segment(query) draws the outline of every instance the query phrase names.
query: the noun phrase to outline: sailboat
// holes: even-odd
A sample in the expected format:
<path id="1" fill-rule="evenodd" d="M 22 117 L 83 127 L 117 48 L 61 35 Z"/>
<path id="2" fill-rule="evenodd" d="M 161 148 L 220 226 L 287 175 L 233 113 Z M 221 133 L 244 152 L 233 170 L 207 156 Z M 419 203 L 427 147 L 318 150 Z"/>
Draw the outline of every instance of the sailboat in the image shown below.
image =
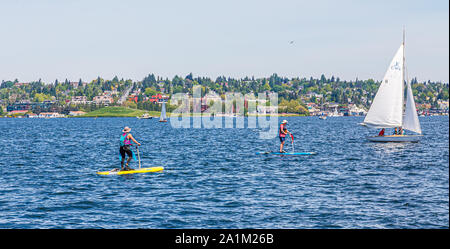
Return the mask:
<path id="1" fill-rule="evenodd" d="M 390 64 L 371 106 L 363 122 L 361 125 L 371 128 L 377 128 L 375 129 L 401 127 L 401 128 L 418 134 L 412 135 L 387 135 L 366 137 L 369 141 L 378 142 L 419 142 L 422 133 L 416 109 L 410 82 L 406 79 L 406 106 L 404 103 L 405 71 L 405 37 L 403 32 L 403 41 Z"/>
<path id="2" fill-rule="evenodd" d="M 162 103 L 162 108 L 159 122 L 167 122 L 166 111 L 165 102 Z"/>

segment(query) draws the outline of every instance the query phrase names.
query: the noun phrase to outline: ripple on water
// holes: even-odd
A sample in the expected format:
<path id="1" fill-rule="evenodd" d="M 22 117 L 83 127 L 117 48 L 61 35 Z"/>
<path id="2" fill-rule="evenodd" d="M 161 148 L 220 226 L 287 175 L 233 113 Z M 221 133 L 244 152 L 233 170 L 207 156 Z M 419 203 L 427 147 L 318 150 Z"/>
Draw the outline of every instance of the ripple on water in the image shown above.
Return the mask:
<path id="1" fill-rule="evenodd" d="M 364 138 L 375 131 L 356 125 L 363 120 L 359 117 L 330 118 L 324 121 L 311 117 L 287 117 L 290 131 L 296 136 L 294 151 L 316 151 L 318 155 L 297 157 L 270 155 L 257 156 L 254 152 L 278 150 L 279 139 L 259 139 L 259 129 L 173 129 L 169 123 L 162 124 L 153 120 L 140 120 L 132 118 L 64 119 L 39 120 L 35 119 L 0 119 L 0 130 L 15 126 L 15 133 L 8 137 L 1 136 L 0 141 L 10 144 L 0 163 L 0 218 L 0 228 L 448 228 L 449 219 L 448 184 L 449 145 L 448 117 L 420 117 L 424 138 L 418 144 L 380 144 L 367 142 Z M 143 166 L 165 166 L 163 173 L 120 176 L 97 176 L 95 172 L 120 166 L 117 144 L 118 137 L 124 126 L 132 127 L 134 136 L 141 143 L 140 156 Z M 288 143 L 285 148 L 292 151 L 292 146 Z"/>

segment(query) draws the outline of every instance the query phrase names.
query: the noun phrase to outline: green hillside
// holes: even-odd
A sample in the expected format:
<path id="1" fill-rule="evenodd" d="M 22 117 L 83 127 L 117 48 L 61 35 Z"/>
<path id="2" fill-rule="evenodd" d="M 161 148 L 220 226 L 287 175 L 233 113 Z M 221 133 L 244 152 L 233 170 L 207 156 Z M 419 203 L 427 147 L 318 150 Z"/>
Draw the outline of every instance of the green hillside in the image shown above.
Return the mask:
<path id="1" fill-rule="evenodd" d="M 152 112 L 124 107 L 121 107 L 114 106 L 110 107 L 106 107 L 93 111 L 79 117 L 133 117 L 140 116 L 145 113 L 149 113 L 151 115 L 155 116 L 159 116 L 159 112 L 156 112 L 152 111 Z"/>

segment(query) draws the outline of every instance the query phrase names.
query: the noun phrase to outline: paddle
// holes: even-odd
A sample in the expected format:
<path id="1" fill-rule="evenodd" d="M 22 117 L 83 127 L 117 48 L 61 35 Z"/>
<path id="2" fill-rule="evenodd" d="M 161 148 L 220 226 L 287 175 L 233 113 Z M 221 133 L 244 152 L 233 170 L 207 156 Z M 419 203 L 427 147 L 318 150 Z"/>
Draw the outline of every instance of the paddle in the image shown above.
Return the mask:
<path id="1" fill-rule="evenodd" d="M 141 165 L 139 152 L 139 148 L 136 144 L 137 153 L 138 155 L 139 169 L 141 168 Z"/>
<path id="2" fill-rule="evenodd" d="M 293 152 L 295 152 L 294 145 L 294 138 L 292 134 L 290 133 L 292 148 L 293 148 Z"/>

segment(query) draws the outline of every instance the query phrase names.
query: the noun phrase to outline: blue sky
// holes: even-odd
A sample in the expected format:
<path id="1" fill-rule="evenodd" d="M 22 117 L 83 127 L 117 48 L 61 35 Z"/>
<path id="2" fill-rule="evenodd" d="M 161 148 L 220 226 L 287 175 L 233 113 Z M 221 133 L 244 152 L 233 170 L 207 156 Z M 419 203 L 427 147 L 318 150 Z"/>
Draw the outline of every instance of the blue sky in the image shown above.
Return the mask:
<path id="1" fill-rule="evenodd" d="M 402 27 L 406 26 L 406 61 L 410 77 L 416 77 L 421 81 L 427 80 L 449 82 L 449 6 L 447 0 L 409 1 L 351 1 L 347 0 L 335 1 L 328 0 L 316 1 L 231 1 L 173 1 L 126 1 L 22 0 L 14 1 L 0 0 L 0 80 L 12 80 L 16 78 L 23 83 L 41 78 L 45 82 L 68 79 L 90 81 L 98 76 L 109 80 L 116 75 L 120 78 L 140 80 L 150 73 L 170 78 L 176 75 L 184 76 L 191 72 L 196 76 L 206 76 L 214 79 L 221 75 L 238 78 L 246 76 L 265 77 L 274 73 L 288 77 L 319 77 L 322 73 L 329 77 L 333 75 L 343 80 L 368 79 L 381 80 L 402 39 Z"/>

